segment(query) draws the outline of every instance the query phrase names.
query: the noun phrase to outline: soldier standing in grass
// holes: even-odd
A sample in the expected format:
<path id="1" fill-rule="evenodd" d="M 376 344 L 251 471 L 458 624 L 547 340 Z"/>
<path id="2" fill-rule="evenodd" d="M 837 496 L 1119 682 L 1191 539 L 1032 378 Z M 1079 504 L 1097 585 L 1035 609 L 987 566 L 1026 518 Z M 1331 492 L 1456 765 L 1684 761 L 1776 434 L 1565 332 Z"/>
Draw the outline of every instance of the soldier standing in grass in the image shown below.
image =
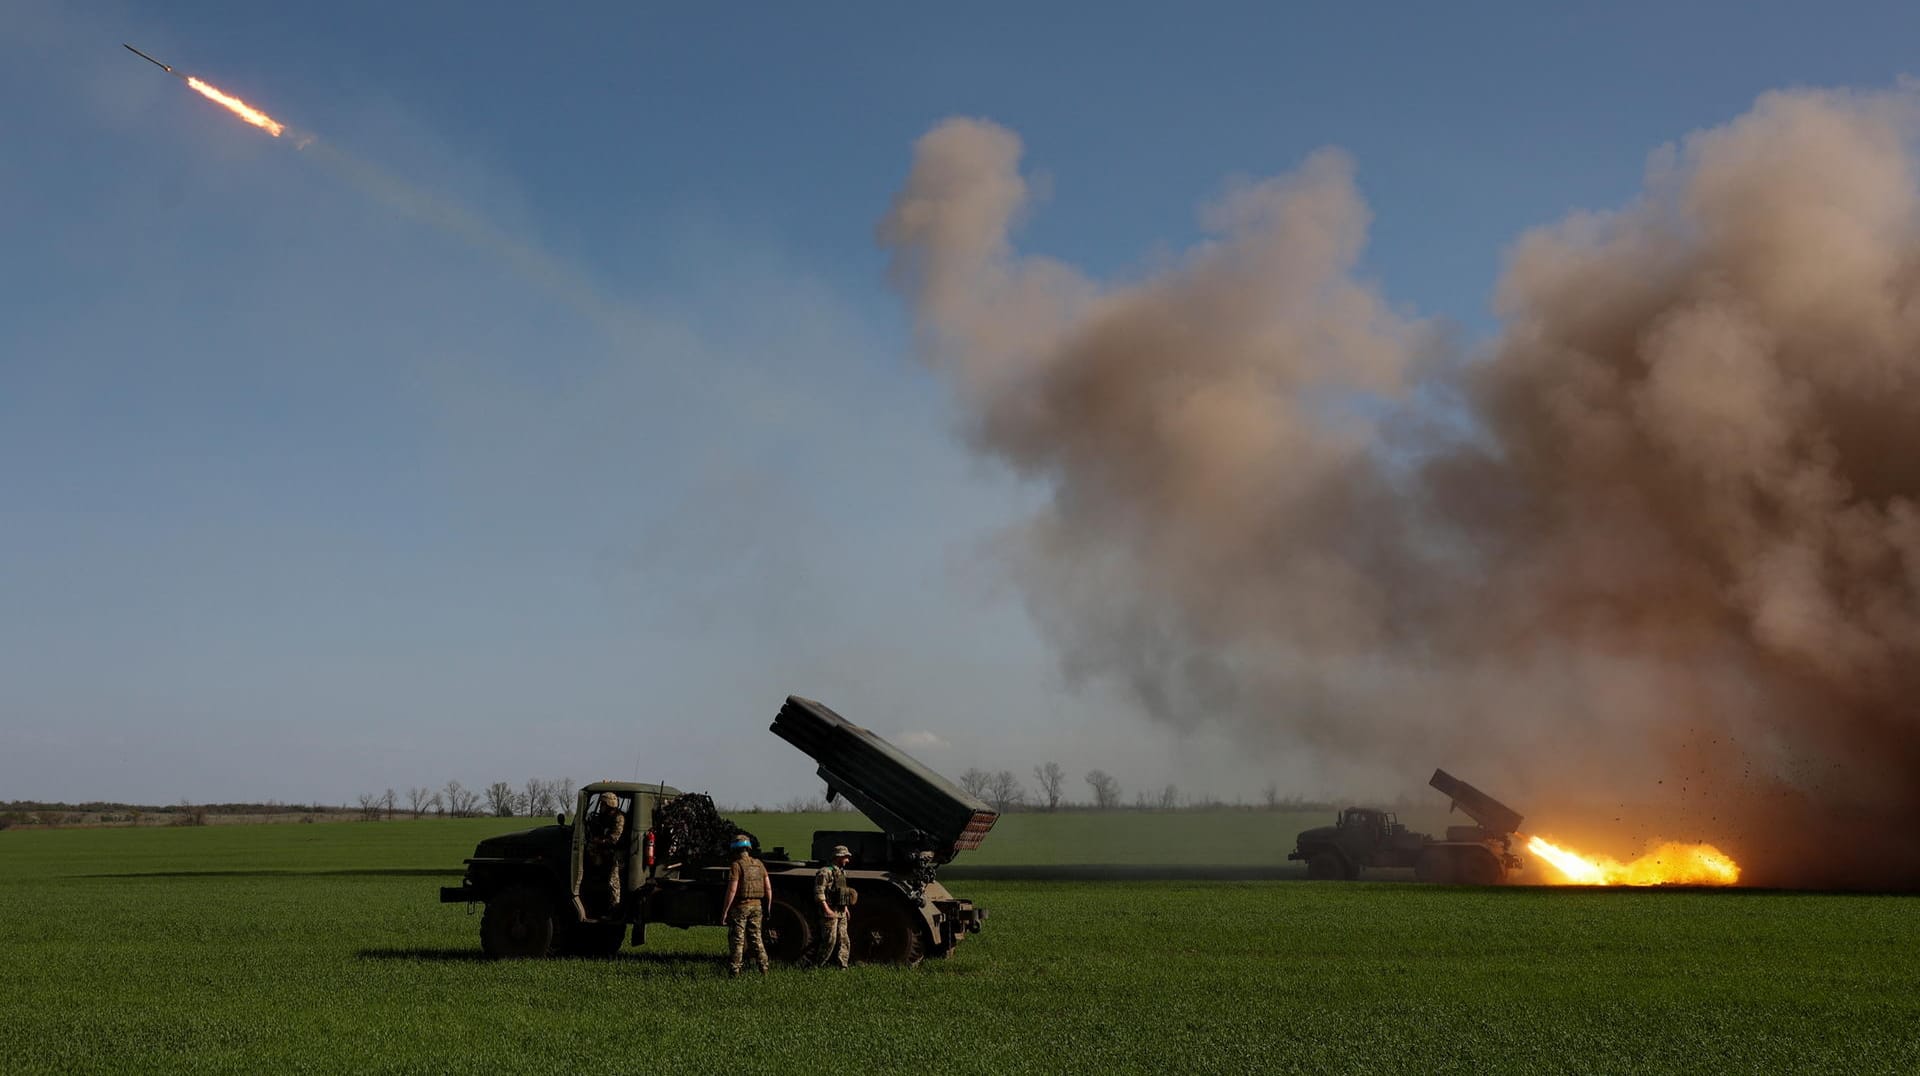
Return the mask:
<path id="1" fill-rule="evenodd" d="M 604 879 L 608 892 L 608 912 L 620 903 L 622 895 L 618 850 L 624 833 L 626 819 L 619 809 L 619 797 L 611 791 L 601 793 L 598 802 L 599 810 L 587 822 L 587 879 L 596 883 Z"/>
<path id="2" fill-rule="evenodd" d="M 722 918 L 729 928 L 730 950 L 729 976 L 737 976 L 741 971 L 747 943 L 751 943 L 759 971 L 764 974 L 768 971 L 769 961 L 764 942 L 763 926 L 770 902 L 771 886 L 764 866 L 751 855 L 752 839 L 744 834 L 738 834 L 731 845 L 737 856 L 731 865 L 729 881 L 723 904 Z"/>
<path id="3" fill-rule="evenodd" d="M 815 876 L 815 895 L 821 918 L 820 962 L 823 966 L 832 960 L 843 970 L 849 968 L 850 954 L 849 920 L 851 908 L 857 897 L 846 877 L 846 868 L 852 858 L 847 846 L 837 844 L 832 851 L 832 864 L 821 868 Z"/>

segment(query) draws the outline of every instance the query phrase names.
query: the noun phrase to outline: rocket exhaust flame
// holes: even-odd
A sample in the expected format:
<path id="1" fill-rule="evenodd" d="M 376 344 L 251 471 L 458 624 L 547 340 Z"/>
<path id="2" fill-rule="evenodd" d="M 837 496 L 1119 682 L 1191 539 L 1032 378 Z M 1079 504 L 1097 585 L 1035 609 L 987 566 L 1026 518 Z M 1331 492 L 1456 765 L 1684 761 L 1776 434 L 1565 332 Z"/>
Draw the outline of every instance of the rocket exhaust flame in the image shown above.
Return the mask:
<path id="1" fill-rule="evenodd" d="M 226 108 L 246 122 L 266 131 L 275 137 L 280 137 L 285 130 L 285 126 L 261 111 L 197 78 L 182 75 L 170 66 L 129 44 L 123 43 L 123 48 L 144 59 L 184 82 L 195 91 Z"/>
<path id="2" fill-rule="evenodd" d="M 1604 856 L 1583 856 L 1535 836 L 1528 840 L 1528 851 L 1554 868 L 1561 877 L 1554 884 L 1599 885 L 1733 885 L 1739 881 L 1740 869 L 1731 858 L 1710 844 L 1665 843 L 1630 863 L 1623 863 Z"/>
<path id="3" fill-rule="evenodd" d="M 228 109 L 248 123 L 264 130 L 277 138 L 284 132 L 284 126 L 263 112 L 228 94 L 194 77 L 188 77 L 185 81 L 190 88 Z"/>

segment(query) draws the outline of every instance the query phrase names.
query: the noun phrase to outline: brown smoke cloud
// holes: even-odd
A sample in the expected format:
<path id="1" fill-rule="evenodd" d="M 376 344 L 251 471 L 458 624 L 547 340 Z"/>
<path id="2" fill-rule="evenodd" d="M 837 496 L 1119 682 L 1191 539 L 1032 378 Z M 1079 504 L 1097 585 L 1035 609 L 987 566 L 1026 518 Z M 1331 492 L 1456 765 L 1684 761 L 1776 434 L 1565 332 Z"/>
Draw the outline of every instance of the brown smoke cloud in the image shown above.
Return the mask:
<path id="1" fill-rule="evenodd" d="M 1073 675 L 1124 682 L 1148 712 L 1179 727 L 1220 722 L 1270 750 L 1299 747 L 1412 775 L 1444 763 L 1542 818 L 1579 808 L 1577 828 L 1723 841 L 1759 883 L 1920 885 L 1920 721 L 1920 452 L 1920 234 L 1913 137 L 1920 103 L 1906 88 L 1888 93 L 1769 93 L 1747 115 L 1655 154 L 1642 198 L 1614 214 L 1579 214 L 1520 238 L 1496 295 L 1503 333 L 1477 355 L 1450 355 L 1444 334 L 1396 309 L 1355 273 L 1370 221 L 1344 154 L 1322 150 L 1287 177 L 1234 186 L 1202 212 L 1212 238 L 1146 279 L 1110 284 L 1015 249 L 1011 234 L 1030 202 L 1016 135 L 982 120 L 945 121 L 919 141 L 911 174 L 879 231 L 917 316 L 922 350 L 963 397 L 972 444 L 1052 491 L 1049 505 L 1008 542 L 1033 614 Z"/>

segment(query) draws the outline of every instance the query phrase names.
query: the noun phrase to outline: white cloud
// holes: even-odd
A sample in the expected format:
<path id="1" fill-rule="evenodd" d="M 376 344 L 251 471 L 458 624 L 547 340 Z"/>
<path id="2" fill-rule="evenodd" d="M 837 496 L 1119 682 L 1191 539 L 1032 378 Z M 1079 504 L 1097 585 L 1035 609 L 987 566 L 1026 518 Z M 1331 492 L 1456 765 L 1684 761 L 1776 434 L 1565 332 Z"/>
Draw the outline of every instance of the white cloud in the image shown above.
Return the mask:
<path id="1" fill-rule="evenodd" d="M 901 732 L 891 739 L 894 744 L 906 750 L 942 750 L 950 748 L 952 744 L 933 732 L 924 730 Z"/>

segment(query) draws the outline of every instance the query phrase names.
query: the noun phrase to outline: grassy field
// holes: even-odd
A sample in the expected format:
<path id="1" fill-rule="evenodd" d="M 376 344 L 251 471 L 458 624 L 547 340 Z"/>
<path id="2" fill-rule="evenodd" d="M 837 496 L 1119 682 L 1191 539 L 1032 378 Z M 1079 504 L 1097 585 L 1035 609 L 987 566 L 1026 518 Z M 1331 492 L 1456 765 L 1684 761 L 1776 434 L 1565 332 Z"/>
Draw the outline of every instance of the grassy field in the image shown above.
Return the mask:
<path id="1" fill-rule="evenodd" d="M 478 959 L 477 918 L 435 901 L 435 889 L 497 820 L 189 829 L 0 831 L 0 1071 L 605 1071 L 921 1071 L 1812 1072 L 1920 1072 L 1920 898 L 1746 892 L 1477 890 L 1372 883 L 955 881 L 954 889 L 992 909 L 988 929 L 947 960 L 914 969 L 858 968 L 849 974 L 778 971 L 766 980 L 719 977 L 720 932 L 654 930 L 646 947 L 612 960 L 493 963 Z M 1258 844 L 1257 819 L 1289 836 L 1299 820 L 1237 811 L 1220 815 L 1129 815 L 1102 828 L 1087 816 L 1008 826 L 975 858 L 983 867 L 1036 865 L 1056 842 L 1084 853 L 1078 862 L 1198 862 L 1208 847 L 1227 863 L 1277 862 L 1287 841 Z M 813 818 L 742 818 L 768 842 L 803 846 Z"/>

